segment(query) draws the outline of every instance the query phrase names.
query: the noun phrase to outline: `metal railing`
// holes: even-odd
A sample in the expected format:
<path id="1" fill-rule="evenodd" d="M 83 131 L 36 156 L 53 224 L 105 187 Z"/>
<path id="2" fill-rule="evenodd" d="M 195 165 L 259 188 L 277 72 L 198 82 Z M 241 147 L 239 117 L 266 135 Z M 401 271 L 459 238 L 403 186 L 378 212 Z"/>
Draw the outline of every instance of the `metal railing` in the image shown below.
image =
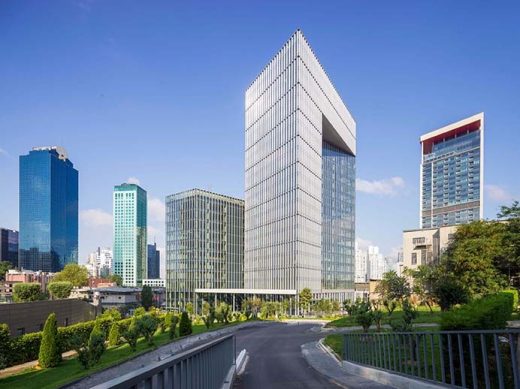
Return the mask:
<path id="1" fill-rule="evenodd" d="M 208 343 L 152 363 L 142 368 L 94 387 L 94 389 L 138 389 L 159 389 L 166 388 L 183 389 L 187 388 L 214 389 L 221 388 L 235 363 L 235 335 L 227 335 Z"/>
<path id="2" fill-rule="evenodd" d="M 471 388 L 520 388 L 519 361 L 520 329 L 502 330 L 449 331 L 419 332 L 351 333 L 344 335 L 343 360 L 369 366 L 412 377 L 456 387 Z"/>

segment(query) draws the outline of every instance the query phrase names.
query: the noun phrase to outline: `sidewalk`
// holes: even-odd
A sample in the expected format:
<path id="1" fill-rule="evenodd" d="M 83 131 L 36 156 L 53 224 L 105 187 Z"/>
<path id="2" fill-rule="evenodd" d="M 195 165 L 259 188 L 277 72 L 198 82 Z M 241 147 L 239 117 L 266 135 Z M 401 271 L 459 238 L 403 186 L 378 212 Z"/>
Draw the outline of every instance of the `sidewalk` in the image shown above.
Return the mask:
<path id="1" fill-rule="evenodd" d="M 352 389 L 372 388 L 377 389 L 394 389 L 391 386 L 383 385 L 356 375 L 350 374 L 345 371 L 338 360 L 321 346 L 319 342 L 310 342 L 301 346 L 302 354 L 310 366 L 323 375 L 341 387 Z"/>

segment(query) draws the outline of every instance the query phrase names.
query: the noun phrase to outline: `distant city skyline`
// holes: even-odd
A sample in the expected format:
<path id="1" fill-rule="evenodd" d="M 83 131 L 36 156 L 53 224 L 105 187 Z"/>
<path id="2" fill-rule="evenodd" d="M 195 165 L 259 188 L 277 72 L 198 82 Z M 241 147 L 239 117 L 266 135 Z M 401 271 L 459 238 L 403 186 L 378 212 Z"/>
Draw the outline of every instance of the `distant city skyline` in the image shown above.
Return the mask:
<path id="1" fill-rule="evenodd" d="M 93 2 L 86 9 L 73 2 L 32 4 L 13 2 L 0 9 L 0 48 L 9 60 L 0 62 L 0 81 L 6 93 L 0 94 L 0 133 L 8 135 L 0 139 L 0 227 L 18 230 L 18 156 L 41 144 L 60 144 L 66 148 L 80 173 L 79 261 L 84 264 L 89 253 L 99 247 L 112 246 L 112 186 L 123 181 L 141 183 L 148 191 L 148 237 L 156 237 L 159 249 L 164 250 L 164 200 L 166 195 L 197 186 L 243 199 L 243 93 L 262 65 L 297 27 L 303 28 L 342 97 L 348 102 L 358 126 L 356 229 L 359 246 L 378 244 L 386 257 L 402 246 L 402 230 L 418 228 L 420 135 L 481 111 L 486 112 L 486 163 L 484 197 L 484 218 L 494 218 L 499 206 L 520 197 L 520 181 L 510 167 L 520 166 L 520 156 L 513 141 L 519 132 L 520 49 L 512 37 L 520 35 L 520 27 L 515 19 L 519 6 L 511 1 L 500 8 L 488 3 L 473 7 L 470 2 L 444 3 L 409 3 L 405 11 L 383 2 L 376 11 L 368 4 L 347 2 L 294 6 L 237 4 L 232 10 L 216 7 L 211 10 L 159 1 L 154 11 L 142 4 L 133 4 L 123 16 L 117 2 Z M 266 32 L 262 20 L 270 16 L 270 27 Z M 475 23 L 488 26 L 485 30 L 475 28 Z"/>

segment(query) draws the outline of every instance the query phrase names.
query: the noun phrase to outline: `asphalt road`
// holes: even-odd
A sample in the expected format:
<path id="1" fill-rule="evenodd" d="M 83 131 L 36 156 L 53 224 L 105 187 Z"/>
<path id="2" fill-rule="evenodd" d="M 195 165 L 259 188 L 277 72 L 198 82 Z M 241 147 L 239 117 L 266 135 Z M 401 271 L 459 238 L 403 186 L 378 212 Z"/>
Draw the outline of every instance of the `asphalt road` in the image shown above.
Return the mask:
<path id="1" fill-rule="evenodd" d="M 249 355 L 249 360 L 243 374 L 236 379 L 233 389 L 250 389 L 281 388 L 285 389 L 296 388 L 340 388 L 309 366 L 302 356 L 300 346 L 305 343 L 317 340 L 324 335 L 309 330 L 317 324 L 297 324 L 274 323 L 270 324 L 262 324 L 235 332 L 237 353 L 245 348 Z"/>

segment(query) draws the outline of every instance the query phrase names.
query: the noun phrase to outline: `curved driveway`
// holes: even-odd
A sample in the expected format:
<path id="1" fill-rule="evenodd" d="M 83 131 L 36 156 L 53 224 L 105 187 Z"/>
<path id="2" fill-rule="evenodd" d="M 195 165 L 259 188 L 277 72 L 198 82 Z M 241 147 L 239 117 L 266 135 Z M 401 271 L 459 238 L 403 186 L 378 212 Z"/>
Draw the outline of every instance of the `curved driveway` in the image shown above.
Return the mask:
<path id="1" fill-rule="evenodd" d="M 241 329 L 235 333 L 237 353 L 245 348 L 249 355 L 249 360 L 243 374 L 237 378 L 234 385 L 235 389 L 245 388 L 250 389 L 281 388 L 285 389 L 294 388 L 340 388 L 307 364 L 301 353 L 301 344 L 317 340 L 325 335 L 309 330 L 318 324 L 301 323 L 261 323 L 257 326 Z"/>

